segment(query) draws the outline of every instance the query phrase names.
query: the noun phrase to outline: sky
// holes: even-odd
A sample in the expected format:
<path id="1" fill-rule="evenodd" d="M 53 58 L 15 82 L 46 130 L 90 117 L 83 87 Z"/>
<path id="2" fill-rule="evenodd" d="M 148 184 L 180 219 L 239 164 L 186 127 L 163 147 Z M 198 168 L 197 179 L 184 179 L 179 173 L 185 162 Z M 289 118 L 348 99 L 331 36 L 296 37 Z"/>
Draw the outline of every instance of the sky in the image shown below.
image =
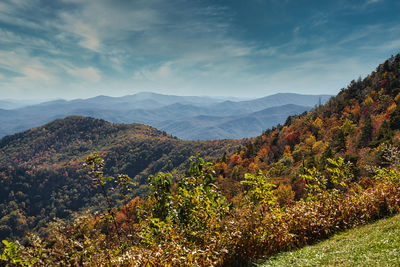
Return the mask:
<path id="1" fill-rule="evenodd" d="M 145 91 L 167 94 L 213 96 L 260 97 L 281 92 L 290 92 L 308 94 L 336 94 L 352 80 L 366 76 L 387 58 L 400 52 L 400 0 L 198 0 L 0 0 L 0 98 L 28 99 L 75 98 L 86 98 L 98 95 L 120 96 Z"/>

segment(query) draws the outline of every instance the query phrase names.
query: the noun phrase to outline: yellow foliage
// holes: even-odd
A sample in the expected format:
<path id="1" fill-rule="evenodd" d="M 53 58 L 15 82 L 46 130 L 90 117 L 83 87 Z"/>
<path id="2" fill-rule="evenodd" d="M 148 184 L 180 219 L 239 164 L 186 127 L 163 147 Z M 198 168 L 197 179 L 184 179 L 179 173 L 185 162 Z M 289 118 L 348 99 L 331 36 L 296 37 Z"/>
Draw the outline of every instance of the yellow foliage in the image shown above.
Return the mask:
<path id="1" fill-rule="evenodd" d="M 316 141 L 316 138 L 312 135 L 310 135 L 305 141 L 305 142 L 308 146 L 312 147 Z"/>
<path id="2" fill-rule="evenodd" d="M 356 129 L 357 125 L 352 121 L 348 119 L 345 120 L 345 121 L 340 128 L 341 128 L 341 129 L 346 135 L 353 134 L 354 130 Z"/>
<path id="3" fill-rule="evenodd" d="M 372 96 L 369 96 L 365 99 L 364 104 L 364 105 L 369 106 L 371 106 L 374 102 L 374 100 L 370 97 Z"/>
<path id="4" fill-rule="evenodd" d="M 323 126 L 323 122 L 318 116 L 313 123 L 313 126 L 317 127 L 319 129 Z"/>
<path id="5" fill-rule="evenodd" d="M 316 141 L 312 147 L 313 154 L 314 153 L 316 154 L 324 150 L 327 146 L 323 141 L 317 141 L 317 143 Z"/>
<path id="6" fill-rule="evenodd" d="M 373 99 L 376 94 L 376 92 L 377 91 L 373 90 L 370 92 L 370 95 Z"/>
<path id="7" fill-rule="evenodd" d="M 258 171 L 258 167 L 256 163 L 253 162 L 249 164 L 249 168 L 248 166 L 250 172 L 253 173 L 257 173 Z"/>
<path id="8" fill-rule="evenodd" d="M 282 184 L 275 190 L 274 191 L 274 195 L 275 195 L 280 206 L 282 207 L 289 204 L 294 202 L 295 194 L 296 193 L 292 190 L 292 186 L 290 185 L 286 185 Z"/>
<path id="9" fill-rule="evenodd" d="M 396 102 L 397 103 L 399 103 L 400 97 L 400 93 L 398 93 L 394 99 Z"/>
<path id="10" fill-rule="evenodd" d="M 291 157 L 291 150 L 289 145 L 286 145 L 285 148 L 283 155 L 286 156 Z"/>

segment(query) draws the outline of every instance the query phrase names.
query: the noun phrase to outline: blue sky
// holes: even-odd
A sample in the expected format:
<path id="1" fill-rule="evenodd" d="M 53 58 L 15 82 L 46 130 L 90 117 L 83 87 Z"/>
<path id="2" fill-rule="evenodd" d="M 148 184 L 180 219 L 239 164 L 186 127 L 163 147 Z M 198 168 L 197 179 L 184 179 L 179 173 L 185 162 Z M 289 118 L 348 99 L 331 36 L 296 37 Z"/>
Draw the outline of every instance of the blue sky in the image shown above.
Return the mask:
<path id="1" fill-rule="evenodd" d="M 400 0 L 337 0 L 333 1 L 319 0 L 95 0 L 0 0 L 0 98 L 85 98 L 101 94 L 115 96 L 131 94 L 142 91 L 149 91 L 168 94 L 253 97 L 259 97 L 281 92 L 290 92 L 314 94 L 335 94 L 352 80 L 368 74 L 387 58 L 400 52 Z"/>

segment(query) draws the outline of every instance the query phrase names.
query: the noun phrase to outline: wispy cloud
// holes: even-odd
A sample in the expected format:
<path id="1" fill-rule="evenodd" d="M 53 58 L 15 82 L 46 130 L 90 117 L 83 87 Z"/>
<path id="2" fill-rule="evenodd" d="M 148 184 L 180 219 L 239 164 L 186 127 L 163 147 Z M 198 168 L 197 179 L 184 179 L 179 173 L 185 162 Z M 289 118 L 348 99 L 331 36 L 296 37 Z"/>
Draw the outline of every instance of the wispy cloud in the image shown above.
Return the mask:
<path id="1" fill-rule="evenodd" d="M 68 69 L 67 72 L 71 75 L 78 78 L 88 82 L 99 82 L 101 79 L 101 75 L 99 71 L 95 68 L 91 67 L 86 67 L 88 68 L 80 68 Z"/>
<path id="2" fill-rule="evenodd" d="M 87 23 L 81 19 L 75 16 L 65 13 L 63 13 L 60 15 L 64 23 L 59 26 L 61 30 L 66 31 L 74 35 L 79 38 L 78 44 L 85 48 L 92 50 L 96 52 L 100 52 L 101 42 L 98 36 L 97 30 Z M 65 40 L 64 36 L 61 37 Z"/>
<path id="3" fill-rule="evenodd" d="M 0 72 L 3 77 L 0 82 L 0 94 L 8 97 L 45 92 L 51 97 L 104 94 L 115 95 L 132 93 L 142 90 L 156 90 L 167 93 L 234 95 L 260 96 L 281 90 L 290 91 L 322 90 L 334 93 L 352 77 L 365 74 L 399 47 L 399 19 L 386 19 L 399 4 L 391 0 L 361 0 L 356 4 L 343 0 L 324 2 L 312 0 L 305 6 L 296 1 L 269 1 L 251 0 L 245 6 L 239 0 L 227 1 L 146 0 L 130 1 L 88 0 L 31 0 L 2 0 L 0 4 Z M 384 16 L 382 9 L 376 10 L 368 7 L 379 2 L 376 7 L 387 8 Z"/>
<path id="4" fill-rule="evenodd" d="M 367 4 L 373 4 L 384 1 L 382 0 L 367 0 L 366 3 Z"/>
<path id="5" fill-rule="evenodd" d="M 24 74 L 24 77 L 22 78 L 18 77 L 14 79 L 17 79 L 15 80 L 22 79 L 30 81 L 46 81 L 44 82 L 52 81 L 56 80 L 54 76 L 49 73 L 45 67 L 41 66 L 27 66 L 22 69 L 22 74 Z"/>

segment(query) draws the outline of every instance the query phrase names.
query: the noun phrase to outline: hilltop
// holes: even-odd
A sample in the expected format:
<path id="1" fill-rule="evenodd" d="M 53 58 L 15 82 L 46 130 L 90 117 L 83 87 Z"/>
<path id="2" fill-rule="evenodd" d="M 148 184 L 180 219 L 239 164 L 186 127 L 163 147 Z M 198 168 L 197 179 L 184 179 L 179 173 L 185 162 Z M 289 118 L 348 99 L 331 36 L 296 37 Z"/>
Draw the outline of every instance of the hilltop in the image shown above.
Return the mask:
<path id="1" fill-rule="evenodd" d="M 182 172 L 186 167 L 188 158 L 193 155 L 200 154 L 209 159 L 213 159 L 236 149 L 241 144 L 241 140 L 201 141 L 183 141 L 149 126 L 138 124 L 114 124 L 98 119 L 76 116 L 72 116 L 64 119 L 59 119 L 43 126 L 10 136 L 5 137 L 0 140 L 0 208 L 1 212 L 0 223 L 0 238 L 10 237 L 23 234 L 24 230 L 35 229 L 39 230 L 55 217 L 62 218 L 67 218 L 74 212 L 101 202 L 96 196 L 99 190 L 92 187 L 83 163 L 89 154 L 97 153 L 105 157 L 105 171 L 110 175 L 121 173 L 127 174 L 140 184 L 130 196 L 142 195 L 146 190 L 147 176 L 162 171 L 169 171 Z"/>

